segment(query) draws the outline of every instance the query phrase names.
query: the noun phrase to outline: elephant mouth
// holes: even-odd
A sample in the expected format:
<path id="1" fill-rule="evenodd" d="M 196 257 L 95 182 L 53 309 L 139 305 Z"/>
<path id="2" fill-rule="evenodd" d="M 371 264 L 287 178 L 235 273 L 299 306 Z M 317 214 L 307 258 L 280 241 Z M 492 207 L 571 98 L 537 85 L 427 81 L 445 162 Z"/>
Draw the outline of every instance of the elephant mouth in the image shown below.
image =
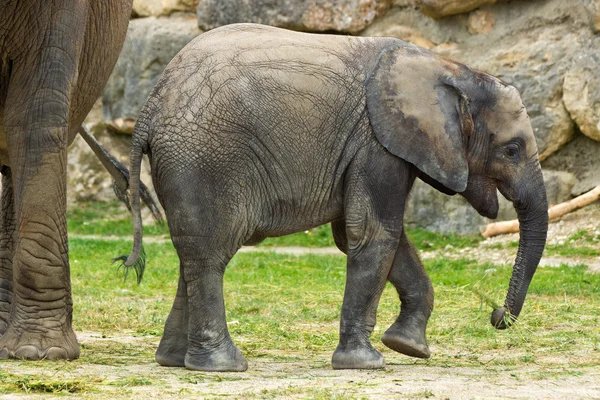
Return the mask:
<path id="1" fill-rule="evenodd" d="M 498 200 L 497 199 L 497 195 L 493 200 L 492 202 L 485 204 L 485 207 L 481 209 L 478 209 L 479 214 L 489 219 L 496 219 L 498 214 L 499 208 Z"/>
<path id="2" fill-rule="evenodd" d="M 496 185 L 486 184 L 478 184 L 477 180 L 474 179 L 474 185 L 469 184 L 466 190 L 462 194 L 479 214 L 490 219 L 494 219 L 498 216 L 499 206 Z"/>

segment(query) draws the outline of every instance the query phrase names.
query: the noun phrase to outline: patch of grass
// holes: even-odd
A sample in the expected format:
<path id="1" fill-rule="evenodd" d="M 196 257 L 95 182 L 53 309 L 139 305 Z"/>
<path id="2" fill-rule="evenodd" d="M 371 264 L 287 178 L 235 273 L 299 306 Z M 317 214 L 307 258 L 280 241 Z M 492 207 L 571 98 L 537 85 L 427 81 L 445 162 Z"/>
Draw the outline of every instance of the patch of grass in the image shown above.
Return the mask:
<path id="1" fill-rule="evenodd" d="M 326 224 L 306 231 L 284 236 L 267 238 L 257 246 L 265 247 L 284 246 L 320 247 L 331 247 L 336 246 L 331 232 L 331 228 L 329 224 Z"/>
<path id="2" fill-rule="evenodd" d="M 593 247 L 587 246 L 580 246 L 573 243 L 569 243 L 567 244 L 547 245 L 544 252 L 545 255 L 550 255 L 568 257 L 591 257 L 600 256 L 600 246 Z"/>
<path id="3" fill-rule="evenodd" d="M 131 377 L 127 377 L 115 380 L 109 383 L 110 385 L 119 387 L 123 387 L 146 386 L 151 385 L 154 383 L 150 380 L 142 377 L 129 376 Z"/>
<path id="4" fill-rule="evenodd" d="M 37 393 L 50 393 L 55 394 L 64 393 L 80 393 L 89 391 L 89 381 L 82 379 L 59 379 L 37 375 L 35 376 L 27 374 L 20 375 L 8 373 L 0 371 L 0 392 L 10 393 L 11 392 L 22 392 L 30 394 Z"/>
<path id="5" fill-rule="evenodd" d="M 600 307 L 600 275 L 587 273 L 584 267 L 539 268 L 533 281 L 522 314 L 513 328 L 498 332 L 488 323 L 492 304 L 503 304 L 512 268 L 479 263 L 472 260 L 449 260 L 437 258 L 424 262 L 435 287 L 435 308 L 429 324 L 428 333 L 430 344 L 440 349 L 428 363 L 447 365 L 517 365 L 540 362 L 540 355 L 556 357 L 566 356 L 579 349 L 589 349 L 588 355 L 598 361 L 600 357 L 597 330 L 600 320 L 597 311 Z M 339 319 L 345 282 L 345 256 L 296 256 L 262 252 L 258 253 L 240 253 L 230 262 L 225 277 L 225 299 L 230 333 L 244 354 L 250 357 L 270 357 L 273 352 L 288 355 L 307 355 L 333 351 L 338 341 Z M 94 347 L 84 349 L 94 363 L 127 363 L 144 358 L 147 363 L 152 362 L 154 350 L 174 298 L 178 276 L 178 259 L 170 243 L 147 243 L 148 265 L 144 281 L 138 286 L 133 279 L 125 281 L 108 260 L 112 255 L 129 251 L 129 242 L 71 239 L 71 252 L 74 301 L 74 321 L 76 330 L 103 332 L 107 335 L 125 330 L 134 335 L 150 335 L 147 347 L 120 344 L 105 353 Z M 399 300 L 395 290 L 388 284 L 381 298 L 373 343 L 378 343 L 381 334 L 398 316 Z M 578 362 L 589 362 L 589 358 L 583 357 Z M 379 346 L 387 355 L 393 353 Z"/>
<path id="6" fill-rule="evenodd" d="M 74 207 L 70 207 L 67 211 L 67 222 L 69 234 L 84 235 L 119 236 L 123 236 L 132 237 L 133 231 L 131 216 L 125 206 L 119 202 L 83 202 Z M 169 236 L 169 231 L 167 225 L 154 223 L 144 223 L 144 234 L 148 236 Z"/>
<path id="7" fill-rule="evenodd" d="M 247 392 L 243 394 L 243 398 L 277 399 L 286 398 L 307 398 L 317 400 L 351 400 L 365 398 L 348 393 L 348 390 L 334 390 L 316 387 L 296 386 L 289 385 L 286 387 L 280 387 L 273 389 L 262 389 L 259 393 L 251 392 Z"/>
<path id="8" fill-rule="evenodd" d="M 432 232 L 418 228 L 409 228 L 406 229 L 407 235 L 417 249 L 427 251 L 443 249 L 449 246 L 457 248 L 477 247 L 483 239 L 480 235 L 441 234 Z"/>
<path id="9" fill-rule="evenodd" d="M 560 242 L 557 244 L 547 244 L 545 251 L 545 255 L 550 255 L 568 257 L 593 257 L 600 256 L 600 235 L 598 235 L 585 229 L 581 229 L 568 237 L 564 242 Z"/>

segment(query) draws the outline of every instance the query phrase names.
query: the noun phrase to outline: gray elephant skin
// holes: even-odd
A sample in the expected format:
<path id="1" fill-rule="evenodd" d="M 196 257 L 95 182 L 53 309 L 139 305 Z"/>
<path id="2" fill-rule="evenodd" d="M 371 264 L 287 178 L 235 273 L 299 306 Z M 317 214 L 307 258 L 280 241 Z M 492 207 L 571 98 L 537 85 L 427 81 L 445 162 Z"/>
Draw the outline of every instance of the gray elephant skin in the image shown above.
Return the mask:
<path id="1" fill-rule="evenodd" d="M 119 54 L 125 36 L 132 5 L 132 0 L 0 0 L 0 160 L 3 176 L 0 245 L 0 358 L 51 359 L 73 359 L 79 355 L 79 346 L 72 328 L 72 303 L 69 268 L 66 217 L 66 191 L 67 149 L 106 82 Z"/>
<path id="2" fill-rule="evenodd" d="M 155 187 L 164 209 L 180 262 L 179 288 L 155 357 L 159 364 L 199 370 L 243 371 L 248 363 L 233 343 L 227 329 L 223 296 L 223 276 L 227 263 L 241 246 L 256 244 L 267 237 L 285 235 L 331 222 L 336 245 L 347 255 L 347 277 L 341 315 L 339 344 L 332 357 L 333 368 L 379 368 L 385 365 L 384 357 L 370 344 L 369 337 L 375 325 L 376 307 L 387 279 L 396 287 L 402 305 L 399 317 L 381 338 L 387 347 L 410 356 L 426 358 L 430 355 L 425 336 L 426 325 L 434 304 L 432 284 L 403 229 L 403 213 L 412 184 L 418 177 L 445 193 L 461 193 L 481 215 L 494 218 L 498 209 L 497 189 L 515 205 L 521 225 L 521 238 L 505 305 L 492 313 L 492 325 L 504 329 L 518 316 L 544 247 L 548 225 L 546 196 L 533 131 L 517 90 L 493 77 L 410 44 L 391 38 L 365 38 L 309 34 L 250 24 L 238 24 L 216 29 L 194 39 L 171 61 L 149 97 L 134 130 L 131 157 L 131 194 L 134 218 L 134 248 L 124 265 L 137 263 L 142 233 L 137 186 L 142 155 L 148 153 Z"/>

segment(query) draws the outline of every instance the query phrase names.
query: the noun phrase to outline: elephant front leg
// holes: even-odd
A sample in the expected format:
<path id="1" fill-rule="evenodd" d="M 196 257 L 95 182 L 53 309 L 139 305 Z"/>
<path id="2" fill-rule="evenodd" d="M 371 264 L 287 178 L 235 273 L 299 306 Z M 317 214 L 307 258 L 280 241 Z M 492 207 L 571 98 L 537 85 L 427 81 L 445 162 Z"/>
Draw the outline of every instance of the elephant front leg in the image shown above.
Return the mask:
<path id="1" fill-rule="evenodd" d="M 377 306 L 390 270 L 402 228 L 401 214 L 397 213 L 398 205 L 402 206 L 402 196 L 395 188 L 380 181 L 392 178 L 378 169 L 379 165 L 373 165 L 374 169 L 364 177 L 365 169 L 358 169 L 356 175 L 351 175 L 347 183 L 345 211 L 345 234 L 343 234 L 338 221 L 334 224 L 337 240 L 347 252 L 347 276 L 340 325 L 340 340 L 332 358 L 333 369 L 371 369 L 385 367 L 385 361 L 382 355 L 371 345 L 369 337 L 375 326 Z M 404 182 L 391 182 L 400 185 Z"/>
<path id="2" fill-rule="evenodd" d="M 2 194 L 0 214 L 0 223 L 2 224 L 0 228 L 0 337 L 4 334 L 8 325 L 11 304 L 12 302 L 12 291 L 13 281 L 12 264 L 15 235 L 15 217 L 14 212 L 12 183 L 10 171 L 9 167 L 2 167 Z"/>
<path id="3" fill-rule="evenodd" d="M 58 153 L 48 153 L 40 156 L 41 165 L 34 171 L 21 175 L 21 181 L 14 180 L 17 232 L 12 265 L 13 269 L 12 304 L 6 332 L 0 339 L 0 358 L 46 359 L 71 359 L 79 357 L 79 347 L 71 325 L 72 315 L 72 305 L 68 257 L 66 218 L 66 155 Z"/>
<path id="4" fill-rule="evenodd" d="M 395 287 L 399 295 L 401 303 L 401 311 L 396 321 L 384 334 L 381 340 L 388 347 L 398 352 L 409 356 L 421 358 L 430 358 L 430 352 L 426 339 L 426 327 L 433 308 L 434 297 L 432 284 L 414 248 L 403 232 L 388 279 Z"/>
<path id="5" fill-rule="evenodd" d="M 39 15 L 40 23 L 46 30 L 38 35 L 40 42 L 31 43 L 15 56 L 6 98 L 3 117 L 13 185 L 16 236 L 12 266 L 12 303 L 6 332 L 0 339 L 0 358 L 49 359 L 71 359 L 79 357 L 79 347 L 71 325 L 72 309 L 66 218 L 66 183 L 67 147 L 74 83 L 77 79 L 83 44 L 89 1 L 60 0 L 49 3 L 45 13 Z"/>

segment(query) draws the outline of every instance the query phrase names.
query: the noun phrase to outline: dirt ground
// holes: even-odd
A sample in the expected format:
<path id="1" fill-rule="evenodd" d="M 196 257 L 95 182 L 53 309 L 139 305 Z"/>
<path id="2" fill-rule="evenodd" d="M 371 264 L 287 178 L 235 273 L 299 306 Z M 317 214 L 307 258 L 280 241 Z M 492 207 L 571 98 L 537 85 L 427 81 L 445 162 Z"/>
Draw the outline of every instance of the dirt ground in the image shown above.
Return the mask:
<path id="1" fill-rule="evenodd" d="M 249 359 L 249 370 L 243 373 L 198 373 L 179 368 L 160 367 L 150 359 L 119 362 L 119 354 L 106 365 L 86 362 L 86 358 L 93 355 L 90 347 L 97 351 L 99 346 L 109 348 L 114 341 L 131 344 L 132 348 L 156 348 L 159 339 L 155 337 L 136 338 L 128 335 L 104 338 L 98 333 L 84 332 L 77 335 L 84 349 L 80 360 L 73 363 L 55 363 L 56 368 L 48 368 L 48 364 L 14 361 L 3 363 L 2 371 L 15 374 L 43 374 L 50 380 L 79 380 L 89 388 L 69 396 L 77 398 L 133 398 L 137 399 L 170 398 L 214 398 L 321 399 L 403 399 L 407 398 L 460 399 L 600 399 L 600 369 L 596 367 L 577 367 L 576 372 L 558 360 L 553 363 L 546 360 L 540 365 L 534 365 L 525 369 L 521 367 L 493 366 L 484 364 L 468 367 L 429 366 L 425 361 L 417 361 L 386 351 L 388 364 L 384 370 L 370 371 L 345 370 L 341 371 L 331 370 L 329 353 L 307 358 L 306 354 L 289 354 Z M 24 393 L 0 396 L 1 399 L 65 397 L 45 394 Z"/>

